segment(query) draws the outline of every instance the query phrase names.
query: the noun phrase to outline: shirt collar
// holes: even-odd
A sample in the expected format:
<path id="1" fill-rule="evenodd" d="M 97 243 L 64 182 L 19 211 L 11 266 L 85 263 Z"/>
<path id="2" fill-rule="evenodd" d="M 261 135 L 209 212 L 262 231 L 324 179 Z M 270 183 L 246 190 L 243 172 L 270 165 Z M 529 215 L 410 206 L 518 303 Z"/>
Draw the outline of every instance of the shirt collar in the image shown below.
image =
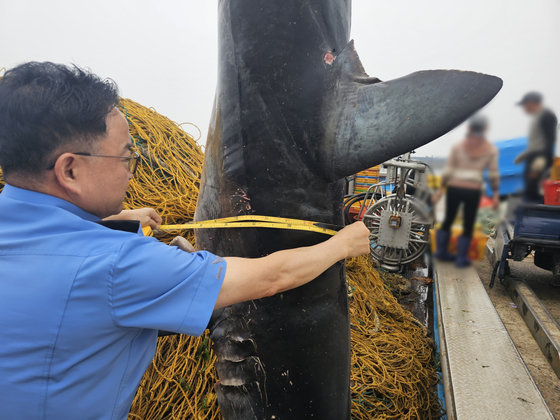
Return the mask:
<path id="1" fill-rule="evenodd" d="M 20 188 L 7 184 L 3 188 L 1 195 L 8 198 L 15 200 L 37 204 L 58 207 L 68 211 L 76 215 L 85 220 L 92 221 L 97 221 L 101 220 L 99 217 L 87 212 L 73 204 L 67 201 L 54 196 L 38 192 Z"/>

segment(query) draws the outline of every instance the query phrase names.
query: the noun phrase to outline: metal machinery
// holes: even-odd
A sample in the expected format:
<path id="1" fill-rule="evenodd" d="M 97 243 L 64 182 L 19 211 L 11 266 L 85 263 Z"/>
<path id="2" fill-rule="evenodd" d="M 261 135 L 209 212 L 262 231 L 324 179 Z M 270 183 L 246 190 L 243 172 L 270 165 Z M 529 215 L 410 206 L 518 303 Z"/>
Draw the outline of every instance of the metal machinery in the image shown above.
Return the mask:
<path id="1" fill-rule="evenodd" d="M 431 193 L 428 187 L 421 182 L 428 167 L 425 163 L 410 158 L 410 152 L 395 159 L 386 162 L 382 165 L 388 170 L 385 180 L 371 186 L 366 192 L 360 212 L 363 221 L 370 230 L 370 244 L 372 257 L 386 269 L 392 271 L 400 271 L 405 264 L 412 262 L 422 255 L 429 245 L 429 232 L 433 225 L 433 219 L 430 204 Z"/>

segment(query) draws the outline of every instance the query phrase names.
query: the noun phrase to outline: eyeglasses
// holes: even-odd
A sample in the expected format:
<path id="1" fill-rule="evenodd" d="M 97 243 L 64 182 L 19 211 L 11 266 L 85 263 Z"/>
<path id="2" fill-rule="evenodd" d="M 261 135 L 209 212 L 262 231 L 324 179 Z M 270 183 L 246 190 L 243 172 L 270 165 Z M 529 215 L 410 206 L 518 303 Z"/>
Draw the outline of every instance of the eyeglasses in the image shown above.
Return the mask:
<path id="1" fill-rule="evenodd" d="M 140 156 L 138 152 L 134 151 L 130 157 L 117 156 L 106 155 L 92 154 L 85 152 L 77 152 L 72 154 L 89 157 L 100 157 L 115 158 L 119 158 L 127 161 L 128 169 L 133 176 L 137 169 Z M 55 162 L 45 169 L 52 170 L 55 166 Z"/>

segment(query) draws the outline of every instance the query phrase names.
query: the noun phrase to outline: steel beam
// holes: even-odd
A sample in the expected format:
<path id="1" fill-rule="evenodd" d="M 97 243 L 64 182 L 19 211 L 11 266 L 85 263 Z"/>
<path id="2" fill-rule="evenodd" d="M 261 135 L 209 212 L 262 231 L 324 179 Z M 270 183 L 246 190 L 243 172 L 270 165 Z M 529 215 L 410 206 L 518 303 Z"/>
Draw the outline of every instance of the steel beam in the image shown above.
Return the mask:
<path id="1" fill-rule="evenodd" d="M 509 292 L 513 301 L 516 305 L 518 310 L 536 341 L 556 374 L 560 379 L 560 326 L 541 301 L 527 284 L 522 280 L 508 276 L 505 280 L 504 284 Z"/>

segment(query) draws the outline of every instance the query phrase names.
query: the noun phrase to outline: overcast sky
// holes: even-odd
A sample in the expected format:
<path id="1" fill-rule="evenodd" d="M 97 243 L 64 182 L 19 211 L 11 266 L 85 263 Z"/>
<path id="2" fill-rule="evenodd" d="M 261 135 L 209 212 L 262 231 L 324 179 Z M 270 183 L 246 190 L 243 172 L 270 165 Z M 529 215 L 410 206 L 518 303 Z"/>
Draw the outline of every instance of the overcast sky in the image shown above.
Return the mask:
<path id="1" fill-rule="evenodd" d="M 88 1 L 63 0 L 0 0 L 0 26 L 3 35 L 0 44 L 0 67 L 8 68 L 29 60 L 72 63 L 91 68 L 96 74 L 114 79 L 120 86 L 122 95 L 150 107 L 178 122 L 191 122 L 200 127 L 204 144 L 213 101 L 217 72 L 217 2 L 213 0 L 103 0 Z M 560 0 L 424 0 L 353 0 L 352 37 L 367 73 L 386 80 L 424 69 L 453 69 L 472 70 L 496 75 L 504 79 L 504 88 L 483 112 L 490 118 L 492 126 L 489 136 L 493 141 L 525 135 L 529 121 L 514 104 L 528 90 L 542 90 L 549 106 L 560 114 Z M 420 155 L 446 156 L 453 141 L 460 140 L 464 132 L 463 126 L 419 150 Z M 197 137 L 196 130 L 185 127 Z"/>

